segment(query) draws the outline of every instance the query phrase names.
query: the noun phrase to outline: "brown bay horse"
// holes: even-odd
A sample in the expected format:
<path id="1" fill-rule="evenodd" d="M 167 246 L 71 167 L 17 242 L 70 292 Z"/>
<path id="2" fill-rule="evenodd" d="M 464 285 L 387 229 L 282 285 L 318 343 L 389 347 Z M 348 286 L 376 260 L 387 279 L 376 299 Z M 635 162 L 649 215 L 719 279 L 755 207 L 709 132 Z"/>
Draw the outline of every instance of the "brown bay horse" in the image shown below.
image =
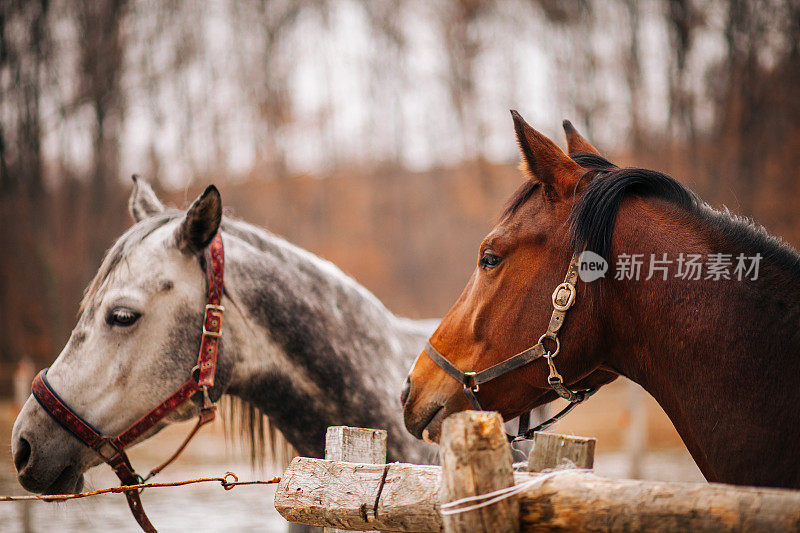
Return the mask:
<path id="1" fill-rule="evenodd" d="M 553 362 L 567 390 L 576 391 L 598 387 L 622 375 L 638 383 L 656 399 L 671 420 L 708 481 L 800 488 L 800 455 L 793 446 L 800 438 L 800 255 L 794 249 L 747 220 L 710 208 L 676 180 L 658 172 L 633 168 L 619 168 L 607 161 L 565 121 L 569 156 L 512 111 L 526 181 L 510 200 L 496 227 L 481 241 L 476 268 L 462 293 L 415 362 L 402 395 L 406 426 L 413 435 L 438 440 L 444 417 L 471 407 L 466 392 L 470 388 L 483 409 L 498 410 L 506 420 L 559 397 L 548 382 Z M 608 261 L 609 273 L 595 281 L 574 279 L 575 299 L 556 327 L 560 348 L 553 358 L 555 334 L 542 341 L 542 333 L 551 332 L 557 288 L 567 271 L 580 263 L 570 258 L 586 249 Z M 535 356 L 527 363 L 478 384 L 473 375 L 529 349 Z M 687 274 L 689 258 L 704 258 L 706 270 Z M 641 276 L 634 276 L 624 263 L 640 257 Z M 737 269 L 745 258 L 751 258 L 746 277 Z M 729 268 L 721 275 L 720 261 Z"/>

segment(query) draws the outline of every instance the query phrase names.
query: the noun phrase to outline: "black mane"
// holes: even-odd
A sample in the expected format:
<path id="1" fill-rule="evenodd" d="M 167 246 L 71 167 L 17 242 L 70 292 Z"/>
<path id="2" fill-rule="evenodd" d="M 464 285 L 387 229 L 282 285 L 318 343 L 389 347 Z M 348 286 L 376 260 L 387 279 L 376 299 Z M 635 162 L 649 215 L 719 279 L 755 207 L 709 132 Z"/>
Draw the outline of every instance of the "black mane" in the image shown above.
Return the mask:
<path id="1" fill-rule="evenodd" d="M 731 214 L 726 208 L 716 210 L 704 203 L 696 194 L 673 178 L 660 172 L 638 168 L 620 168 L 599 155 L 587 153 L 577 153 L 570 157 L 586 170 L 579 181 L 592 180 L 585 192 L 578 201 L 569 219 L 573 250 L 590 250 L 610 261 L 609 255 L 616 218 L 622 200 L 628 195 L 661 199 L 679 207 L 696 216 L 709 227 L 720 233 L 722 238 L 741 247 L 741 253 L 759 252 L 766 261 L 800 274 L 800 256 L 794 248 L 778 237 L 769 235 L 765 229 L 748 218 Z M 528 180 L 512 195 L 501 217 L 506 218 L 518 210 L 537 190 L 540 184 L 533 180 Z"/>
<path id="2" fill-rule="evenodd" d="M 616 217 L 623 198 L 629 194 L 662 199 L 690 211 L 698 210 L 701 202 L 695 194 L 670 176 L 656 171 L 637 168 L 620 168 L 598 155 L 585 153 L 572 155 L 575 161 L 588 171 L 581 179 L 585 179 L 590 172 L 594 177 L 587 189 L 576 205 L 570 219 L 574 249 L 579 250 L 585 249 L 593 251 L 608 260 Z"/>

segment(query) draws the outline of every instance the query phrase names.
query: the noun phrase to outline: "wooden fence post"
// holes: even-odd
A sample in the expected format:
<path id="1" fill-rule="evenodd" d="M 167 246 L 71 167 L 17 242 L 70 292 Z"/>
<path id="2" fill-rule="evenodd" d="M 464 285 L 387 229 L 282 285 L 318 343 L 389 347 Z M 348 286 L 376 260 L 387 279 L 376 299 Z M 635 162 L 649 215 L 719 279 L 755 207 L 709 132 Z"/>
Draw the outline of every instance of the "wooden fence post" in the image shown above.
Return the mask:
<path id="1" fill-rule="evenodd" d="M 485 494 L 511 486 L 514 482 L 511 453 L 504 430 L 502 418 L 497 412 L 466 411 L 452 415 L 444 421 L 440 440 L 442 472 L 440 491 L 440 502 L 447 503 L 466 497 Z M 442 516 L 445 533 L 466 532 L 520 532 L 519 505 L 515 495 L 491 505 L 462 513 Z"/>
<path id="2" fill-rule="evenodd" d="M 528 468 L 529 472 L 539 472 L 543 470 L 555 468 L 561 465 L 564 459 L 568 460 L 578 468 L 587 469 L 593 469 L 594 454 L 596 439 L 590 438 L 564 435 L 541 432 L 534 432 L 533 447 L 529 455 Z"/>
<path id="3" fill-rule="evenodd" d="M 519 523 L 523 532 L 560 531 L 593 532 L 638 531 L 670 532 L 674 531 L 711 532 L 800 532 L 800 490 L 771 489 L 710 483 L 657 482 L 602 478 L 586 471 L 567 469 L 548 474 L 514 472 L 515 482 L 528 485 L 518 496 L 520 512 Z M 443 527 L 440 500 L 441 478 L 443 467 L 397 463 L 386 465 L 357 464 L 302 457 L 296 457 L 283 476 L 275 494 L 275 509 L 288 520 L 312 525 L 353 529 L 440 533 Z M 488 526 L 490 530 L 499 530 L 510 522 L 499 519 Z M 463 477 L 471 482 L 472 471 L 463 464 Z M 475 467 L 475 480 L 482 480 L 485 469 Z M 486 524 L 479 524 L 478 531 L 486 531 Z M 497 504 L 480 510 L 495 510 Z"/>
<path id="4" fill-rule="evenodd" d="M 387 448 L 387 432 L 383 430 L 350 427 L 346 426 L 332 426 L 327 428 L 325 454 L 325 458 L 331 460 L 362 463 L 379 464 L 386 464 Z M 324 533 L 337 533 L 345 531 L 340 529 L 324 527 Z"/>

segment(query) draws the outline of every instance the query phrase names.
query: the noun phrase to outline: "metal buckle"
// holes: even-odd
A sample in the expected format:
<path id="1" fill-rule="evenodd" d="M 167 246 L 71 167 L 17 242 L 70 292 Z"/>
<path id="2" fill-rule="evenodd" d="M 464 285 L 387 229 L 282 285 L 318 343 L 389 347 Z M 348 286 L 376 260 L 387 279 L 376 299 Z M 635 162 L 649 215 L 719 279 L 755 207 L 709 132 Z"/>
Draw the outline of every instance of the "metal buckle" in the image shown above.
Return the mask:
<path id="1" fill-rule="evenodd" d="M 208 314 L 211 309 L 220 313 L 224 313 L 225 309 L 222 305 L 207 304 L 205 307 L 202 332 L 203 336 L 208 336 L 218 338 L 222 336 L 222 331 L 221 316 L 220 319 L 220 326 L 219 331 L 211 331 L 206 329 L 206 323 L 208 319 Z"/>
<path id="2" fill-rule="evenodd" d="M 137 484 L 145 484 L 147 480 L 151 477 L 153 476 L 149 475 L 145 478 L 144 478 L 139 474 L 135 472 L 134 471 L 134 475 L 137 481 Z M 137 494 L 142 494 L 144 490 L 144 487 L 142 487 L 137 490 Z"/>
<path id="3" fill-rule="evenodd" d="M 544 346 L 542 341 L 546 338 L 555 341 L 556 345 L 555 351 L 551 353 L 546 351 L 544 355 L 547 359 L 554 357 L 559 353 L 560 349 L 560 342 L 557 335 L 547 332 L 538 339 L 537 344 L 542 344 L 543 348 Z"/>
<path id="4" fill-rule="evenodd" d="M 207 386 L 202 386 L 203 398 L 203 404 L 202 409 L 205 410 L 212 408 L 215 408 L 215 404 L 210 399 Z"/>
<path id="5" fill-rule="evenodd" d="M 552 302 L 555 309 L 559 311 L 566 311 L 573 305 L 576 295 L 576 289 L 574 285 L 568 282 L 564 282 L 556 287 L 552 295 Z M 565 290 L 569 292 L 566 303 L 559 303 L 559 298 L 561 290 Z"/>
<path id="6" fill-rule="evenodd" d="M 475 383 L 474 379 L 477 374 L 476 372 L 464 372 L 465 377 L 471 378 L 470 381 L 474 384 L 471 386 L 468 384 L 464 384 L 464 389 L 469 388 L 474 392 L 478 392 L 479 390 L 479 384 Z"/>
<path id="7" fill-rule="evenodd" d="M 123 452 L 114 445 L 109 437 L 104 437 L 98 446 L 95 447 L 94 450 L 97 454 L 101 456 L 105 462 L 108 462 L 120 455 Z M 114 452 L 109 454 L 107 452 L 109 448 Z"/>
<path id="8" fill-rule="evenodd" d="M 563 378 L 558 372 L 552 360 L 552 355 L 549 356 L 545 355 L 550 371 L 548 378 L 548 383 L 552 386 L 556 384 L 563 384 Z"/>

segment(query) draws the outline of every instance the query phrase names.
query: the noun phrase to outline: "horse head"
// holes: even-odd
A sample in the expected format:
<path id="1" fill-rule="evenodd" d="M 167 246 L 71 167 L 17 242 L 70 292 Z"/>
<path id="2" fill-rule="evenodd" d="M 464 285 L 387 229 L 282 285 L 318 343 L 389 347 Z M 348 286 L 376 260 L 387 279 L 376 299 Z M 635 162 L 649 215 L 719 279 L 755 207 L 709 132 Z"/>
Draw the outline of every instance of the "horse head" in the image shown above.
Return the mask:
<path id="1" fill-rule="evenodd" d="M 203 326 L 206 293 L 203 252 L 217 233 L 221 220 L 221 199 L 216 187 L 209 186 L 186 212 L 166 210 L 148 185 L 134 177 L 134 188 L 129 203 L 130 211 L 136 222 L 107 253 L 81 304 L 78 321 L 67 343 L 47 373 L 49 385 L 59 398 L 102 435 L 115 435 L 127 428 L 186 382 L 196 362 Z M 20 483 L 29 491 L 52 494 L 66 493 L 81 490 L 85 470 L 103 462 L 102 458 L 63 427 L 31 396 L 24 405 L 14 425 L 12 436 L 12 452 Z M 183 403 L 138 438 L 143 441 L 170 423 L 191 418 L 200 411 L 200 398 Z M 217 367 L 217 379 L 210 395 L 213 400 L 219 397 L 230 376 L 230 365 L 221 357 Z"/>
<path id="2" fill-rule="evenodd" d="M 510 200 L 498 223 L 480 244 L 476 268 L 461 295 L 431 337 L 429 344 L 457 369 L 468 375 L 491 367 L 541 342 L 542 333 L 548 330 L 555 298 L 553 291 L 563 280 L 573 254 L 574 244 L 568 221 L 575 205 L 591 178 L 591 174 L 547 138 L 529 126 L 518 113 L 512 111 L 517 139 L 522 155 L 521 169 L 526 180 Z M 484 409 L 498 410 L 507 420 L 558 397 L 548 385 L 549 366 L 543 358 L 503 374 L 479 386 L 459 382 L 432 359 L 433 355 L 422 351 L 409 374 L 402 398 L 406 426 L 413 435 L 438 440 L 443 419 L 455 412 L 470 408 L 465 392 L 470 387 Z M 601 367 L 601 345 L 596 341 L 599 323 L 581 286 L 576 291 L 581 294 L 559 332 L 563 339 L 556 360 L 564 384 L 579 388 L 595 388 L 616 378 L 617 374 Z M 597 155 L 597 150 L 577 133 L 569 122 L 564 122 L 570 155 Z M 551 353 L 557 348 L 548 344 Z"/>

